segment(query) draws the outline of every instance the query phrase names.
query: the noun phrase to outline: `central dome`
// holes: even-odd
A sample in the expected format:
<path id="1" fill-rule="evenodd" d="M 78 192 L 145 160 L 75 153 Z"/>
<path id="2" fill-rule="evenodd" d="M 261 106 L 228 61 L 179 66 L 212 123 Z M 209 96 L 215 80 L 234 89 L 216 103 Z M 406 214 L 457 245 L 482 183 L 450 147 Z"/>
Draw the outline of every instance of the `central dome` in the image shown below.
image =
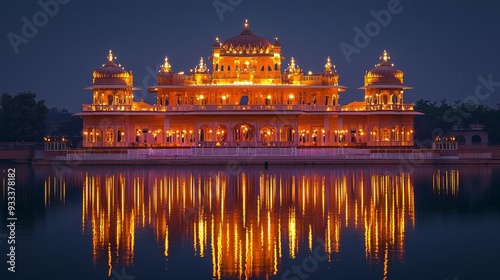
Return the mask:
<path id="1" fill-rule="evenodd" d="M 245 53 L 268 53 L 272 45 L 268 40 L 262 37 L 256 35 L 248 29 L 248 20 L 245 23 L 245 28 L 239 35 L 226 40 L 222 45 L 223 49 L 230 53 L 236 53 L 240 54 Z"/>

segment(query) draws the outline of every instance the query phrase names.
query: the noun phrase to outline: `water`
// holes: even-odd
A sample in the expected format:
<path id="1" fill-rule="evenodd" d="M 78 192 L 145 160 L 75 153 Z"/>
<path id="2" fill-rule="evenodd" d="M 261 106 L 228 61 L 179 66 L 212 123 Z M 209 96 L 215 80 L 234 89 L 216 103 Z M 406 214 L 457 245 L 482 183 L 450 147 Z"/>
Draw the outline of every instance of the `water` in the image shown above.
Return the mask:
<path id="1" fill-rule="evenodd" d="M 0 226 L 1 279 L 136 279 L 382 279 L 500 279 L 498 264 L 500 248 L 500 166 L 428 166 L 416 168 L 410 172 L 401 170 L 398 166 L 361 166 L 351 167 L 329 166 L 270 166 L 268 171 L 262 166 L 225 167 L 121 166 L 76 166 L 32 167 L 24 165 L 1 165 L 3 185 Z M 6 255 L 9 251 L 6 236 L 7 210 L 6 169 L 16 167 L 16 273 L 7 272 Z"/>

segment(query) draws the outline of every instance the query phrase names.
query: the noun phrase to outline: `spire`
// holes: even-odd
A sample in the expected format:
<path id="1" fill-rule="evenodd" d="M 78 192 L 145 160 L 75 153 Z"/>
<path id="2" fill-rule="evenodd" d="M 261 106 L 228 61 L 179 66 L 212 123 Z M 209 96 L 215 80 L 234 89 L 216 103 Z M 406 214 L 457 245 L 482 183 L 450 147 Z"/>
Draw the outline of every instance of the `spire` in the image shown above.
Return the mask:
<path id="1" fill-rule="evenodd" d="M 113 55 L 112 50 L 109 50 L 108 59 L 109 62 L 113 62 Z"/>
<path id="2" fill-rule="evenodd" d="M 244 27 L 245 29 L 249 29 L 249 25 L 248 20 L 247 18 L 245 21 Z"/>
<path id="3" fill-rule="evenodd" d="M 171 72 L 171 66 L 168 61 L 168 57 L 165 57 L 165 60 L 163 65 L 162 66 L 162 71 L 165 72 Z"/>
<path id="4" fill-rule="evenodd" d="M 200 62 L 198 66 L 196 67 L 195 68 L 195 72 L 198 73 L 206 73 L 208 69 L 207 68 L 205 63 L 204 65 L 204 62 L 203 57 L 200 57 Z"/>
<path id="5" fill-rule="evenodd" d="M 382 56 L 380 58 L 380 63 L 375 66 L 394 66 L 390 61 L 390 57 L 387 51 L 385 50 L 384 49 Z"/>
<path id="6" fill-rule="evenodd" d="M 288 66 L 288 71 L 291 73 L 300 73 L 301 70 L 297 64 L 296 66 L 295 59 L 292 57 L 290 61 L 289 68 Z"/>
<path id="7" fill-rule="evenodd" d="M 388 62 L 390 60 L 390 56 L 388 54 L 386 50 L 384 50 L 383 53 L 382 57 L 380 57 L 381 60 L 385 62 Z"/>
<path id="8" fill-rule="evenodd" d="M 324 67 L 325 67 L 325 71 L 331 71 L 332 67 L 331 60 L 329 56 L 328 55 L 327 62 Z"/>

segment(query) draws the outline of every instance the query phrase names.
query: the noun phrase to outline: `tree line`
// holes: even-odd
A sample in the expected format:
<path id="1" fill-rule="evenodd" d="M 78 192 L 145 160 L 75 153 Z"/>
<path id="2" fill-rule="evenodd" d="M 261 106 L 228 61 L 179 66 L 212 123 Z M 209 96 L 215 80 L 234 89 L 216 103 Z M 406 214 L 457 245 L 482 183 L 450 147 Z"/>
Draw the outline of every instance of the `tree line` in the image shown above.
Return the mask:
<path id="1" fill-rule="evenodd" d="M 44 141 L 44 137 L 48 136 L 61 138 L 63 136 L 68 139 L 70 146 L 74 147 L 78 146 L 81 141 L 81 133 L 83 126 L 82 118 L 75 116 L 66 109 L 50 108 L 46 107 L 45 100 L 37 100 L 36 94 L 30 91 L 26 91 L 12 95 L 8 93 L 3 93 L 0 98 L 0 142 L 31 142 L 40 143 Z"/>

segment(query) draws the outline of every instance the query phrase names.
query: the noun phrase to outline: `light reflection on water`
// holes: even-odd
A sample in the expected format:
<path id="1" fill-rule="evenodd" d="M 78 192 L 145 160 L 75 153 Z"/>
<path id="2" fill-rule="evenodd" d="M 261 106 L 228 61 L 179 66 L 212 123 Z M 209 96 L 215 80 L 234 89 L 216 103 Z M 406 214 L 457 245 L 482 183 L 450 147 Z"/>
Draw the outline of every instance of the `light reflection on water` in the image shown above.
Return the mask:
<path id="1" fill-rule="evenodd" d="M 92 250 L 94 266 L 108 265 L 110 276 L 113 267 L 133 266 L 134 262 L 136 229 L 149 228 L 154 230 L 157 243 L 164 252 L 164 257 L 168 259 L 170 243 L 189 239 L 194 256 L 212 261 L 212 278 L 231 277 L 246 279 L 253 277 L 266 278 L 280 273 L 282 258 L 296 259 L 299 250 L 313 251 L 313 240 L 323 240 L 322 246 L 329 257 L 342 250 L 342 229 L 353 229 L 364 234 L 365 256 L 369 266 L 380 266 L 387 276 L 389 260 L 400 262 L 404 260 L 405 233 L 415 227 L 415 212 L 413 179 L 411 173 L 386 174 L 380 169 L 332 169 L 318 173 L 310 170 L 295 169 L 292 173 L 282 169 L 277 172 L 269 172 L 251 168 L 237 175 L 229 175 L 225 172 L 206 172 L 182 170 L 155 169 L 151 170 L 103 172 L 97 169 L 82 173 L 82 233 L 92 235 Z M 49 207 L 51 199 L 62 200 L 66 186 L 64 177 L 48 177 L 45 181 L 45 205 Z"/>
<path id="2" fill-rule="evenodd" d="M 158 278 L 181 279 L 192 269 L 194 279 L 302 279 L 299 274 L 294 273 L 293 266 L 303 264 L 308 257 L 318 255 L 318 247 L 326 260 L 308 264 L 313 267 L 301 267 L 310 279 L 322 279 L 336 275 L 367 279 L 400 279 L 396 275 L 409 279 L 424 279 L 416 273 L 404 273 L 401 269 L 421 271 L 421 266 L 432 264 L 432 255 L 457 260 L 446 252 L 454 249 L 444 240 L 432 246 L 433 238 L 420 239 L 432 223 L 436 234 L 451 228 L 433 223 L 434 219 L 457 209 L 485 209 L 483 217 L 493 217 L 493 222 L 477 223 L 490 232 L 500 228 L 496 186 L 500 179 L 491 168 L 450 167 L 450 166 L 417 168 L 411 172 L 402 172 L 396 167 L 381 166 L 347 167 L 272 167 L 267 171 L 260 167 L 243 166 L 241 173 L 229 174 L 224 167 L 93 167 L 82 166 L 60 174 L 50 168 L 20 169 L 18 199 L 26 202 L 26 207 L 36 209 L 39 220 L 50 219 L 69 209 L 75 209 L 64 218 L 56 218 L 63 223 L 79 220 L 78 233 L 60 238 L 65 245 L 81 238 L 82 243 L 66 254 L 80 255 L 90 263 L 74 264 L 86 273 L 80 279 L 112 279 L 114 269 L 135 268 L 136 279 L 153 279 L 145 271 L 153 271 Z M 470 232 L 457 230 L 456 224 L 470 214 L 452 219 L 450 240 L 467 236 L 469 243 L 459 243 L 463 250 L 473 251 L 475 247 L 497 249 L 487 237 L 482 244 L 482 238 L 469 239 Z M 486 258 L 471 257 L 466 263 L 452 263 L 456 270 L 465 265 L 483 268 Z M 436 275 L 447 276 L 434 279 L 454 278 L 453 271 L 435 271 Z M 153 240 L 156 250 L 144 245 Z M 179 268 L 179 259 L 188 264 Z M 29 185 L 32 171 L 34 186 Z M 160 265 L 164 275 L 155 270 Z M 50 238 L 42 233 L 43 242 Z M 43 227 L 52 228 L 52 222 Z M 57 260 L 65 262 L 63 255 Z M 432 251 L 437 245 L 440 251 Z M 475 265 L 470 260 L 479 260 Z M 33 265 L 40 260 L 34 258 Z"/>

